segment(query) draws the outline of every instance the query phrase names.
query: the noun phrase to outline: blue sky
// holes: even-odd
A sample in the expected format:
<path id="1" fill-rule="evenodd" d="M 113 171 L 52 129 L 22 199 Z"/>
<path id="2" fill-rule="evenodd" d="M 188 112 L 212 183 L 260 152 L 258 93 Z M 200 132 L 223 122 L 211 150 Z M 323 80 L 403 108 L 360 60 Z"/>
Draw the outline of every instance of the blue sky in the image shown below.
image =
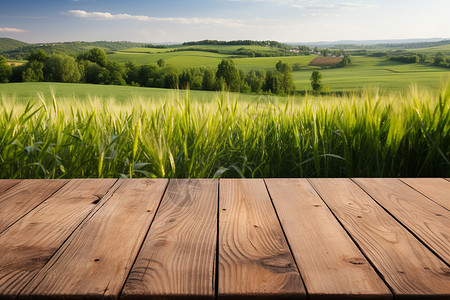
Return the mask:
<path id="1" fill-rule="evenodd" d="M 8 37 L 28 42 L 93 41 L 99 40 L 149 42 L 178 42 L 207 39 L 230 40 L 242 39 L 263 40 L 275 40 L 285 42 L 301 42 L 350 40 L 425 38 L 439 37 L 450 38 L 450 0 L 389 0 L 344 0 L 340 1 L 322 0 L 169 0 L 161 1 L 139 0 L 0 0 L 0 37 Z"/>

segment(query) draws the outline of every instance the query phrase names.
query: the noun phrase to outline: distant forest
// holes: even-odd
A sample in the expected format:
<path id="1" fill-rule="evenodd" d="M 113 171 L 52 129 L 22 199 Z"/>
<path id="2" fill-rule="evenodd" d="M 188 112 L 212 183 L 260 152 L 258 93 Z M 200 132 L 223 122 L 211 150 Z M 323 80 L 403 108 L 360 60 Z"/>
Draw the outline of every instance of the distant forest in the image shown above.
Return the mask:
<path id="1" fill-rule="evenodd" d="M 287 50 L 293 47 L 287 44 L 274 41 L 268 41 L 270 40 L 264 41 L 242 40 L 227 41 L 211 40 L 203 40 L 201 41 L 195 41 L 185 42 L 181 45 L 189 46 L 192 45 L 229 45 L 227 46 L 236 45 L 250 45 L 263 46 L 274 47 Z"/>

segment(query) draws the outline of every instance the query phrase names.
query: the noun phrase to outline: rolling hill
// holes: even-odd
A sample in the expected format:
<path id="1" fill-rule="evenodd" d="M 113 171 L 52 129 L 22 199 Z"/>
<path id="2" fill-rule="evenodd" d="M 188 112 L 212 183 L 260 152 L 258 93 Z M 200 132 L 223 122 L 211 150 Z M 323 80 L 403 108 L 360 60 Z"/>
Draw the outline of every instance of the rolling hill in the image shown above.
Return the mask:
<path id="1" fill-rule="evenodd" d="M 11 51 L 20 47 L 24 47 L 30 45 L 27 43 L 16 40 L 8 38 L 0 38 L 0 53 Z"/>

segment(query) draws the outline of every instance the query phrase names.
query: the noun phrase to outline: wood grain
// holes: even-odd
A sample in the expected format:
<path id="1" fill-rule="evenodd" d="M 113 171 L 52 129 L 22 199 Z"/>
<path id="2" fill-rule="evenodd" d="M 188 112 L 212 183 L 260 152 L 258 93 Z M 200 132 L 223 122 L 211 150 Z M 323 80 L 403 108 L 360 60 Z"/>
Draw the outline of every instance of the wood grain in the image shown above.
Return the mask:
<path id="1" fill-rule="evenodd" d="M 112 179 L 102 180 L 75 180 L 68 183 L 57 192 L 28 214 L 6 230 L 0 237 L 0 294 L 10 297 L 15 297 L 29 281 L 45 264 L 94 207 L 98 200 L 109 190 L 116 180 Z"/>
<path id="2" fill-rule="evenodd" d="M 353 182 L 348 179 L 309 179 L 314 187 L 324 201 L 330 208 L 359 246 L 365 255 L 382 275 L 398 298 L 428 297 L 431 295 L 437 298 L 447 299 L 450 295 L 450 271 L 448 267 L 409 232 L 394 219 L 381 207 Z"/>
<path id="3" fill-rule="evenodd" d="M 399 180 L 394 178 L 378 178 L 364 179 L 362 178 L 353 180 L 370 195 L 374 199 L 439 255 L 448 265 L 450 262 L 450 212 L 446 209 L 425 197 Z"/>
<path id="4" fill-rule="evenodd" d="M 25 288 L 22 295 L 35 297 L 94 298 L 117 298 L 130 270 L 164 192 L 167 183 L 166 179 L 153 180 L 149 179 L 122 179 L 118 181 L 120 186 L 105 203 L 101 205 L 80 226 L 29 284 Z"/>
<path id="5" fill-rule="evenodd" d="M 291 249 L 303 278 L 309 296 L 314 299 L 327 298 L 331 299 L 364 298 L 391 299 L 392 295 L 388 288 L 373 269 L 369 263 L 314 190 L 306 179 L 266 179 L 266 184 L 290 245 Z"/>
<path id="6" fill-rule="evenodd" d="M 401 178 L 401 180 L 411 187 L 434 201 L 447 209 L 450 209 L 450 182 L 442 178 Z"/>
<path id="7" fill-rule="evenodd" d="M 219 258 L 218 297 L 232 299 L 242 297 L 275 298 L 305 298 L 305 290 L 294 260 L 288 246 L 267 192 L 263 179 L 221 179 L 219 185 Z"/>
<path id="8" fill-rule="evenodd" d="M 0 234 L 8 227 L 44 201 L 68 182 L 67 180 L 52 180 L 39 179 L 35 180 L 24 180 L 5 192 L 0 197 Z"/>
<path id="9" fill-rule="evenodd" d="M 166 192 L 137 259 L 122 292 L 122 298 L 173 299 L 179 297 L 205 298 L 214 299 L 215 295 L 215 270 L 217 226 L 218 192 L 218 180 L 207 180 L 171 179 Z"/>
<path id="10" fill-rule="evenodd" d="M 20 181 L 21 180 L 11 179 L 1 179 L 0 182 L 0 195 L 15 185 L 17 185 Z"/>

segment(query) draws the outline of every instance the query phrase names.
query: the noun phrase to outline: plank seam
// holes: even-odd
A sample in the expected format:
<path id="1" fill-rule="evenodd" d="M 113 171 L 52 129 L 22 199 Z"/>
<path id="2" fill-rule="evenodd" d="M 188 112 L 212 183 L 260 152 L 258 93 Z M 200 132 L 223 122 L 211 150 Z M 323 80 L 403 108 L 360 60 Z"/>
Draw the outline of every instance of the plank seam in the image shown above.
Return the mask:
<path id="1" fill-rule="evenodd" d="M 408 183 L 404 181 L 400 178 L 399 179 L 400 181 L 412 189 L 425 197 L 430 200 L 434 203 L 440 206 L 448 211 L 450 210 L 448 209 L 425 194 L 421 192 L 412 186 L 408 184 Z"/>
<path id="2" fill-rule="evenodd" d="M 215 299 L 218 300 L 218 295 L 219 275 L 219 228 L 220 208 L 220 184 L 221 180 L 217 179 L 218 182 L 217 187 L 217 207 L 216 228 L 216 247 L 214 272 L 215 272 L 213 280 L 215 296 Z"/>
<path id="3" fill-rule="evenodd" d="M 109 201 L 109 200 L 114 194 L 117 190 L 122 184 L 119 184 L 112 192 L 112 190 L 119 181 L 117 178 L 116 180 L 111 186 L 107 192 L 101 199 L 106 199 L 101 206 L 96 205 L 80 222 L 61 244 L 58 248 L 47 261 L 45 265 L 29 280 L 19 292 L 18 295 L 20 295 L 30 282 L 32 282 L 38 275 L 46 266 L 56 255 L 63 248 L 62 252 L 48 268 L 49 271 L 52 267 L 59 259 L 65 251 L 64 247 L 67 249 L 71 242 L 70 239 L 77 233 L 78 229 L 84 225 L 87 221 L 101 209 L 105 203 Z M 30 293 L 30 296 L 34 291 L 47 276 L 47 274 L 45 274 L 42 279 L 39 283 L 38 282 Z M 66 246 L 66 244 L 69 240 L 69 242 Z"/>
<path id="4" fill-rule="evenodd" d="M 12 188 L 19 184 L 21 181 L 20 180 L 16 180 L 18 181 L 16 182 L 12 185 L 4 190 L 3 193 L 7 192 L 8 191 Z"/>
<path id="5" fill-rule="evenodd" d="M 389 285 L 385 279 L 384 275 L 380 272 L 369 258 L 360 246 L 347 229 L 334 212 L 329 206 L 309 178 L 307 178 L 309 185 L 313 188 L 315 192 L 328 209 L 350 238 L 361 253 L 372 267 L 373 269 L 381 279 L 386 286 L 387 286 L 391 293 L 394 299 L 396 299 L 397 298 L 393 288 Z"/>
<path id="6" fill-rule="evenodd" d="M 120 290 L 118 294 L 118 298 L 116 299 L 121 299 L 122 294 L 125 286 L 133 269 L 134 265 L 135 265 L 143 246 L 148 236 L 150 230 L 157 215 L 165 195 L 169 185 L 170 181 L 170 179 L 168 179 L 166 183 L 166 185 L 160 199 L 157 207 L 156 208 L 155 212 L 147 230 L 145 234 L 141 244 L 132 264 Z"/>
<path id="7" fill-rule="evenodd" d="M 66 185 L 70 182 L 70 180 L 66 180 L 66 182 L 60 187 L 47 197 L 45 198 L 39 203 L 34 207 L 27 212 L 15 221 L 8 226 L 2 231 L 1 230 L 0 235 L 11 227 L 26 216 L 40 206 L 46 201 L 50 198 L 60 190 Z"/>
<path id="8" fill-rule="evenodd" d="M 310 297 L 304 280 L 297 263 L 290 244 L 284 229 L 277 211 L 275 205 L 274 205 L 272 197 L 269 190 L 265 179 L 263 179 L 264 184 L 270 200 L 271 204 L 273 208 L 279 224 L 281 228 L 284 237 L 288 246 L 291 255 L 293 259 L 304 288 L 305 290 L 305 295 L 306 295 L 305 299 L 309 299 Z"/>
<path id="9" fill-rule="evenodd" d="M 355 181 L 351 178 L 349 179 L 355 184 L 362 190 L 377 204 L 389 215 L 404 228 L 417 240 L 424 246 L 441 261 L 448 267 L 450 267 L 450 264 L 448 263 L 438 254 L 429 246 L 416 234 L 410 229 L 402 222 L 391 213 L 380 203 L 373 197 L 361 186 Z"/>

